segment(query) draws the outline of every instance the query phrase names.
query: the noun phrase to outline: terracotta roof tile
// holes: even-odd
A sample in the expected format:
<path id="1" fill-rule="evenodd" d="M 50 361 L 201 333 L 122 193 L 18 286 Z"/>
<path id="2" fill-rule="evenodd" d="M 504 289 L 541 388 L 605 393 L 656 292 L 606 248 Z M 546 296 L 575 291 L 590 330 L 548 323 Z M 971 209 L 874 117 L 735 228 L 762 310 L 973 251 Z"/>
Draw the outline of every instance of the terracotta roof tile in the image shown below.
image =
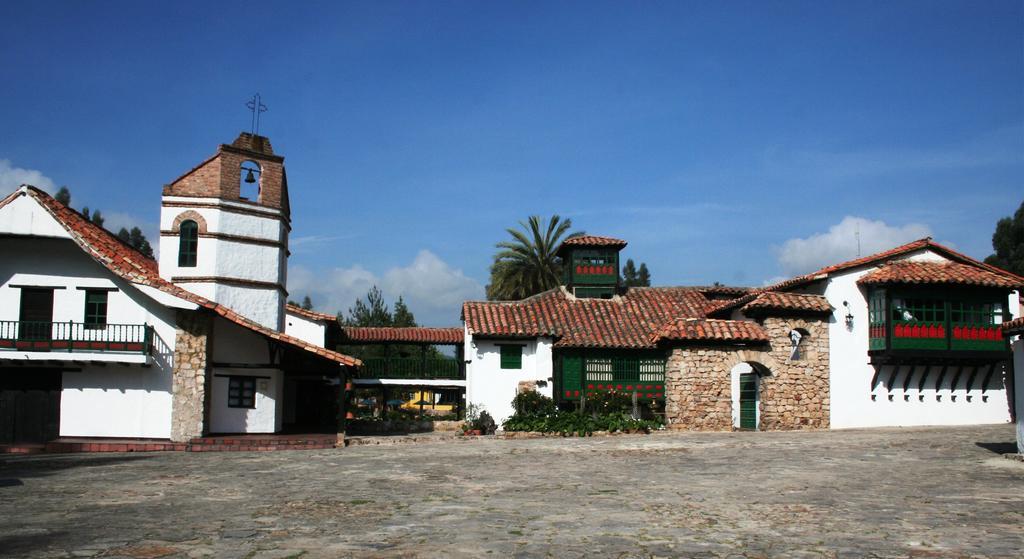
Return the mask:
<path id="1" fill-rule="evenodd" d="M 589 247 L 612 247 L 621 249 L 628 245 L 627 241 L 615 238 L 609 237 L 589 235 L 580 235 L 566 239 L 562 242 L 556 252 L 560 252 L 566 247 L 572 246 Z"/>
<path id="2" fill-rule="evenodd" d="M 657 332 L 654 337 L 654 341 L 719 341 L 742 342 L 767 342 L 769 338 L 765 330 L 755 322 L 749 321 L 690 318 L 672 321 Z"/>
<path id="3" fill-rule="evenodd" d="M 655 348 L 655 334 L 666 323 L 680 317 L 703 317 L 708 301 L 697 289 L 681 287 L 636 287 L 613 299 L 576 299 L 560 288 L 551 290 L 521 301 L 509 302 L 466 302 L 463 306 L 463 318 L 471 334 L 476 336 L 514 338 L 545 336 L 557 338 L 555 347 Z"/>
<path id="4" fill-rule="evenodd" d="M 754 314 L 762 312 L 785 311 L 790 311 L 802 313 L 813 313 L 826 314 L 831 313 L 833 309 L 824 296 L 779 292 L 766 292 L 757 295 L 753 300 L 741 307 L 742 311 L 747 314 Z"/>
<path id="5" fill-rule="evenodd" d="M 1024 334 L 1024 317 L 1019 317 L 1011 321 L 1007 322 L 1002 325 L 1003 331 L 1009 334 Z"/>
<path id="6" fill-rule="evenodd" d="M 1024 286 L 1024 278 L 967 256 L 935 242 L 930 237 L 921 239 L 881 252 L 822 268 L 812 273 L 794 277 L 753 291 L 739 298 L 729 301 L 722 301 L 709 309 L 708 315 L 712 316 L 748 304 L 761 293 L 783 291 L 819 280 L 825 279 L 831 274 L 882 262 L 925 249 L 930 249 L 956 262 L 985 270 L 1004 277 Z"/>
<path id="7" fill-rule="evenodd" d="M 287 312 L 315 321 L 324 322 L 336 321 L 338 316 L 306 309 L 292 304 L 287 304 L 286 307 Z"/>
<path id="8" fill-rule="evenodd" d="M 441 328 L 421 327 L 342 327 L 343 343 L 404 342 L 452 345 L 464 343 L 464 330 L 460 327 Z"/>
<path id="9" fill-rule="evenodd" d="M 130 282 L 155 288 L 205 308 L 232 322 L 272 339 L 347 366 L 360 366 L 361 362 L 356 358 L 326 349 L 262 326 L 228 308 L 176 286 L 160 277 L 156 261 L 145 256 L 109 232 L 85 219 L 79 212 L 67 207 L 37 188 L 26 185 L 0 203 L 0 208 L 18 195 L 27 195 L 32 197 L 66 229 L 76 243 L 95 260 L 120 277 Z"/>
<path id="10" fill-rule="evenodd" d="M 1024 282 L 1016 281 L 1004 274 L 998 274 L 982 268 L 956 262 L 897 261 L 886 264 L 860 278 L 857 283 L 863 285 L 900 284 L 935 285 L 940 284 L 966 285 L 1014 289 L 1024 286 Z"/>

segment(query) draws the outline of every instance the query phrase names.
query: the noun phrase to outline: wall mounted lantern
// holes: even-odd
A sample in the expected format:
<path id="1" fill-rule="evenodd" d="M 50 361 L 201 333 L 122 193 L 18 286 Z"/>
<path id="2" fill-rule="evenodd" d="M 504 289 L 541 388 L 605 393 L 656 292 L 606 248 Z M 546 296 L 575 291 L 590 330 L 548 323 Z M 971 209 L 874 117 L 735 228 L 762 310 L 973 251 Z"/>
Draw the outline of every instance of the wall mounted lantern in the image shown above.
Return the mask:
<path id="1" fill-rule="evenodd" d="M 846 310 L 846 314 L 844 318 L 847 329 L 852 330 L 854 323 L 854 317 L 850 305 L 848 301 L 843 301 L 843 305 Z"/>

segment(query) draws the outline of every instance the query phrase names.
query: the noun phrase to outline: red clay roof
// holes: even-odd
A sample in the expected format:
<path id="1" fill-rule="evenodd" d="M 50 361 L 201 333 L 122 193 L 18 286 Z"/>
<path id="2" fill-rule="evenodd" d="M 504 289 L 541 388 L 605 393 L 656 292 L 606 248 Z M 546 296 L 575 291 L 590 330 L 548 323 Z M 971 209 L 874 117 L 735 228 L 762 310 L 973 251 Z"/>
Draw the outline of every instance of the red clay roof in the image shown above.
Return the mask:
<path id="1" fill-rule="evenodd" d="M 375 343 L 396 342 L 423 343 L 449 345 L 461 345 L 464 341 L 464 330 L 460 327 L 437 328 L 423 327 L 342 327 L 343 338 L 341 343 Z"/>
<path id="2" fill-rule="evenodd" d="M 758 295 L 751 301 L 740 308 L 744 313 L 751 314 L 768 311 L 790 311 L 802 313 L 815 313 L 826 314 L 831 313 L 833 309 L 824 296 L 816 295 L 776 292 L 766 292 Z"/>
<path id="3" fill-rule="evenodd" d="M 0 202 L 1 208 L 17 196 L 28 195 L 34 199 L 64 227 L 79 246 L 98 262 L 118 276 L 130 282 L 155 288 L 205 308 L 236 324 L 272 339 L 347 366 L 360 366 L 361 362 L 356 358 L 326 349 L 262 326 L 228 308 L 176 286 L 160 277 L 156 261 L 143 255 L 111 233 L 87 220 L 78 212 L 62 204 L 38 188 L 24 184 L 21 188 Z"/>
<path id="4" fill-rule="evenodd" d="M 719 341 L 742 342 L 768 342 L 768 333 L 757 323 L 750 321 L 705 319 L 699 318 L 688 318 L 673 321 L 661 328 L 655 335 L 653 341 Z"/>
<path id="5" fill-rule="evenodd" d="M 287 304 L 286 307 L 287 312 L 315 321 L 322 322 L 330 322 L 336 321 L 338 316 L 306 309 L 292 304 Z"/>
<path id="6" fill-rule="evenodd" d="M 563 248 L 570 246 L 593 247 L 609 247 L 622 248 L 628 245 L 627 241 L 609 237 L 589 235 L 581 235 L 566 239 L 561 244 L 556 252 L 561 252 Z"/>
<path id="7" fill-rule="evenodd" d="M 668 322 L 681 317 L 703 318 L 708 301 L 697 289 L 681 287 L 633 287 L 621 296 L 611 299 L 575 299 L 559 287 L 521 301 L 509 302 L 464 302 L 462 315 L 470 334 L 483 337 L 515 338 L 549 336 L 557 338 L 555 347 L 653 348 L 656 344 L 655 333 Z"/>
<path id="8" fill-rule="evenodd" d="M 1009 334 L 1024 334 L 1024 317 L 1018 317 L 1018 318 L 1003 324 L 1002 327 L 1004 331 Z"/>
<path id="9" fill-rule="evenodd" d="M 954 262 L 897 261 L 886 264 L 860 278 L 858 284 L 867 285 L 890 284 L 943 284 L 966 285 L 1014 289 L 1021 287 L 1024 282 L 1016 281 L 1004 274 L 997 274 L 988 270 L 965 264 Z"/>
<path id="10" fill-rule="evenodd" d="M 929 236 L 885 251 L 822 268 L 812 273 L 794 277 L 759 289 L 732 301 L 724 301 L 709 309 L 708 314 L 710 316 L 745 305 L 762 293 L 783 291 L 819 280 L 825 279 L 831 274 L 877 263 L 922 250 L 929 249 L 948 258 L 952 261 L 976 267 L 1004 277 L 1024 286 L 1024 279 L 1009 272 L 976 260 L 933 241 Z"/>

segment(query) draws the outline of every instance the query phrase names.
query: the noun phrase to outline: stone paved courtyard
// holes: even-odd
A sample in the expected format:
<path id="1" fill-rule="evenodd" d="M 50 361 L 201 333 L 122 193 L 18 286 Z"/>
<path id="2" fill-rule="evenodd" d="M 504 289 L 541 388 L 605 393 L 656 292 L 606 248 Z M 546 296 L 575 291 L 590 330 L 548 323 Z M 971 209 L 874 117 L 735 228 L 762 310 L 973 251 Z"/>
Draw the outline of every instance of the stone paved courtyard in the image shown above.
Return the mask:
<path id="1" fill-rule="evenodd" d="M 1012 426 L 772 433 L 673 433 L 581 439 L 489 440 L 394 446 L 365 446 L 341 450 L 256 453 L 173 453 L 0 457 L 0 555 L 14 557 L 100 556 L 105 557 L 476 557 L 483 556 L 742 557 L 943 557 L 1024 555 L 1024 464 L 1001 457 L 1012 449 Z"/>

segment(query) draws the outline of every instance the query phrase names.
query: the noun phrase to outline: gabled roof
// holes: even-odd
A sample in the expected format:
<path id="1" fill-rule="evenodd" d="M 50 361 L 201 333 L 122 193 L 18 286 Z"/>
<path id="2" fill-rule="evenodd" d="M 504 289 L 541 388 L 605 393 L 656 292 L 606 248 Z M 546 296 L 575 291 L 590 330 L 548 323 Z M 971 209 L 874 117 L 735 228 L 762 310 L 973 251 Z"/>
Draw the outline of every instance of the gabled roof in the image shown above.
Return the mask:
<path id="1" fill-rule="evenodd" d="M 1024 282 L 1015 281 L 1005 274 L 997 274 L 988 270 L 956 262 L 930 262 L 898 261 L 885 264 L 859 279 L 857 283 L 864 285 L 901 284 L 920 285 L 964 285 L 1010 289 L 1021 288 Z"/>
<path id="2" fill-rule="evenodd" d="M 571 237 L 563 241 L 559 246 L 555 253 L 561 253 L 567 247 L 607 247 L 621 249 L 628 245 L 627 241 L 610 237 L 587 235 L 578 235 L 580 236 Z"/>
<path id="3" fill-rule="evenodd" d="M 62 226 L 66 229 L 78 246 L 95 260 L 119 277 L 135 284 L 149 286 L 212 311 L 229 321 L 269 338 L 347 366 L 360 366 L 361 362 L 356 358 L 326 349 L 262 326 L 226 307 L 176 286 L 160 277 L 156 261 L 145 256 L 109 232 L 86 219 L 78 212 L 62 204 L 38 188 L 28 185 L 24 185 L 0 202 L 0 208 L 19 196 L 29 196 L 37 202 Z"/>
<path id="4" fill-rule="evenodd" d="M 653 341 L 716 341 L 739 342 L 767 342 L 769 338 L 767 332 L 758 324 L 752 321 L 707 319 L 699 318 L 688 318 L 675 320 L 667 324 L 655 334 Z"/>
<path id="5" fill-rule="evenodd" d="M 826 279 L 834 274 L 876 264 L 927 249 L 944 256 L 952 261 L 988 271 L 1016 282 L 1020 285 L 1024 285 L 1024 279 L 1009 272 L 976 260 L 938 243 L 927 237 L 894 248 L 889 250 L 822 268 L 812 273 L 794 277 L 753 291 L 744 296 L 731 301 L 724 301 L 708 310 L 709 317 L 744 306 L 762 293 L 784 291 Z"/>
<path id="6" fill-rule="evenodd" d="M 464 330 L 460 327 L 439 328 L 423 327 L 342 327 L 342 338 L 340 343 L 400 343 L 405 342 L 410 343 L 452 345 L 461 345 L 464 341 Z"/>
<path id="7" fill-rule="evenodd" d="M 509 302 L 465 302 L 463 308 L 462 317 L 470 334 L 479 337 L 504 338 L 524 338 L 547 336 L 558 338 L 554 347 L 594 347 L 642 349 L 656 347 L 655 334 L 667 323 L 678 318 L 703 318 L 708 301 L 698 289 L 681 287 L 635 287 L 612 299 L 577 299 L 558 287 L 521 301 Z"/>
<path id="8" fill-rule="evenodd" d="M 750 315 L 767 312 L 790 312 L 799 313 L 830 314 L 833 309 L 824 296 L 779 292 L 766 292 L 758 295 L 751 301 L 740 308 L 745 314 Z"/>

